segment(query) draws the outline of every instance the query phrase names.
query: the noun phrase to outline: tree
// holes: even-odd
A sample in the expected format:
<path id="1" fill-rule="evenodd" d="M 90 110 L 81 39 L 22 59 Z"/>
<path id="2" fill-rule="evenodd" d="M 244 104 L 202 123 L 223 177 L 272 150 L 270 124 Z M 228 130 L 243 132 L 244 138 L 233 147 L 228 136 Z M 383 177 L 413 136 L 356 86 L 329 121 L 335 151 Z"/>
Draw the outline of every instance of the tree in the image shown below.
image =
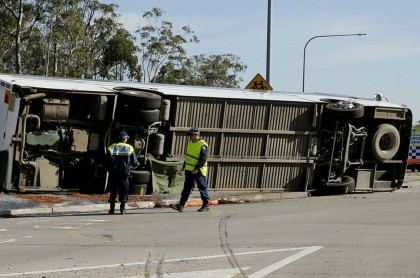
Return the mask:
<path id="1" fill-rule="evenodd" d="M 239 83 L 243 80 L 237 75 L 241 72 L 245 72 L 246 66 L 241 63 L 239 57 L 233 54 L 213 55 L 207 56 L 203 54 L 199 55 L 196 55 L 190 58 L 185 58 L 178 66 L 172 63 L 167 63 L 160 71 L 155 81 L 159 83 L 182 84 L 218 87 L 239 87 Z"/>
<path id="2" fill-rule="evenodd" d="M 142 16 L 148 20 L 149 24 L 140 28 L 136 31 L 140 36 L 140 57 L 143 80 L 143 82 L 154 82 L 157 75 L 162 66 L 167 62 L 172 63 L 176 63 L 182 61 L 185 57 L 186 51 L 183 45 L 187 43 L 198 43 L 199 41 L 192 30 L 187 26 L 182 27 L 184 34 L 182 35 L 173 33 L 173 23 L 166 21 L 162 21 L 160 26 L 158 23 L 164 12 L 158 8 L 153 8 L 152 11 L 147 11 Z"/>
<path id="3" fill-rule="evenodd" d="M 242 64 L 239 57 L 233 54 L 213 54 L 208 56 L 204 54 L 187 57 L 187 53 L 184 45 L 188 43 L 199 43 L 198 38 L 188 25 L 183 27 L 184 35 L 175 35 L 173 31 L 173 23 L 166 21 L 161 21 L 159 26 L 159 21 L 164 13 L 161 9 L 153 8 L 152 11 L 145 12 L 143 17 L 148 19 L 149 24 L 140 28 L 136 31 L 140 36 L 140 58 L 143 75 L 143 82 L 151 82 L 175 84 L 181 84 L 222 87 L 239 87 L 239 83 L 243 80 L 237 75 L 246 70 L 246 66 Z"/>
<path id="4" fill-rule="evenodd" d="M 53 75 L 61 76 L 93 78 L 97 76 L 101 67 L 102 58 L 108 38 L 114 34 L 116 29 L 121 25 L 117 21 L 117 16 L 115 10 L 117 6 L 113 4 L 108 5 L 100 3 L 98 0 L 49 0 L 57 3 L 61 2 L 57 10 L 53 10 L 57 5 L 52 5 L 49 18 L 51 18 L 50 26 L 45 36 L 49 38 L 46 43 L 48 52 L 52 52 L 52 56 L 54 60 L 53 67 Z M 50 63 L 46 61 L 46 66 L 50 68 Z M 50 55 L 46 55 L 49 61 Z"/>
<path id="5" fill-rule="evenodd" d="M 99 76 L 99 70 L 102 66 L 102 57 L 108 40 L 121 25 L 118 21 L 118 16 L 114 10 L 118 7 L 114 4 L 103 4 L 96 0 L 0 0 L 0 15 L 2 19 L 0 23 L 0 42 L 4 42 L 0 47 L 0 53 L 2 60 L 3 70 L 18 73 L 38 74 L 59 76 L 95 78 Z M 14 43 L 10 43 L 10 37 L 16 38 Z M 15 58 L 11 55 L 12 51 L 16 53 Z"/>
<path id="6" fill-rule="evenodd" d="M 21 67 L 22 60 L 21 55 L 22 42 L 29 39 L 36 25 L 42 18 L 43 11 L 44 7 L 44 0 L 35 0 L 34 3 L 28 3 L 23 0 L 0 0 L 0 7 L 4 9 L 11 19 L 15 26 L 14 28 L 9 29 L 12 26 L 7 26 L 9 28 L 1 30 L 1 34 L 8 36 L 14 39 L 15 68 L 15 72 L 19 74 L 22 72 Z"/>
<path id="7" fill-rule="evenodd" d="M 128 70 L 128 78 L 131 79 L 137 79 L 137 80 L 141 78 L 141 72 L 137 67 L 138 59 L 136 55 L 136 48 L 134 44 L 134 38 L 124 29 L 118 29 L 117 33 L 108 41 L 105 50 L 103 60 L 103 69 L 101 73 L 101 77 L 111 79 L 117 79 L 122 81 L 127 74 Z M 111 73 L 114 72 L 114 75 Z"/>
<path id="8" fill-rule="evenodd" d="M 104 53 L 110 37 L 114 36 L 118 30 L 123 29 L 121 23 L 118 22 L 118 16 L 116 13 L 117 5 L 113 4 L 103 4 L 96 0 L 89 0 L 89 4 L 84 11 L 85 35 L 89 40 L 85 41 L 81 48 L 86 54 L 82 56 L 78 56 L 84 58 L 79 60 L 79 65 L 83 70 L 82 75 L 87 78 L 96 78 L 99 76 L 102 66 Z"/>
<path id="9" fill-rule="evenodd" d="M 116 4 L 104 4 L 97 0 L 0 0 L 0 65 L 2 71 L 38 75 L 82 78 L 125 79 L 147 82 L 154 82 L 211 86 L 237 87 L 242 79 L 237 75 L 246 69 L 238 57 L 232 54 L 187 56 L 186 45 L 200 42 L 189 26 L 182 27 L 178 35 L 174 30 L 171 22 L 161 20 L 164 12 L 156 7 L 142 15 L 149 23 L 135 31 L 139 38 L 139 47 L 135 43 L 135 38 L 119 24 Z"/>

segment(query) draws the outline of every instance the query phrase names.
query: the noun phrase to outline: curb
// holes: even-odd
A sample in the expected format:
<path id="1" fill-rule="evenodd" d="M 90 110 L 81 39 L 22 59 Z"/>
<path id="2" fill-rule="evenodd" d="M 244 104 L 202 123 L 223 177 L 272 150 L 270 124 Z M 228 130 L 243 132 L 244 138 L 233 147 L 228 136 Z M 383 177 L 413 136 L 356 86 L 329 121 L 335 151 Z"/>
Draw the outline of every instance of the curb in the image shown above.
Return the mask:
<path id="1" fill-rule="evenodd" d="M 100 212 L 107 212 L 109 209 L 109 204 L 90 204 L 88 205 L 60 206 L 45 208 L 46 207 L 38 208 L 30 208 L 6 210 L 0 210 L 0 217 L 16 217 L 23 216 L 46 215 L 57 215 Z M 215 198 L 209 202 L 210 205 L 229 204 L 237 204 L 251 202 L 274 201 L 278 201 L 284 199 L 291 199 L 308 197 L 307 192 L 278 192 L 276 193 L 270 193 L 244 194 L 228 196 L 215 196 Z M 153 201 L 146 201 L 128 202 L 126 205 L 126 210 L 143 209 L 150 209 L 156 207 L 168 207 L 172 204 L 176 204 L 180 201 L 177 199 L 167 199 L 169 200 Z M 201 198 L 193 197 L 186 204 L 186 206 L 201 206 L 202 204 Z"/>
<path id="2" fill-rule="evenodd" d="M 15 217 L 22 216 L 45 215 L 50 215 L 73 214 L 79 213 L 100 212 L 107 212 L 109 209 L 109 204 L 93 204 L 89 205 L 69 206 L 60 207 L 40 208 L 21 209 L 5 210 L 0 210 L 0 217 Z M 132 202 L 126 204 L 126 210 L 145 209 L 152 208 L 156 206 L 156 202 L 150 202 L 146 201 L 144 202 Z"/>

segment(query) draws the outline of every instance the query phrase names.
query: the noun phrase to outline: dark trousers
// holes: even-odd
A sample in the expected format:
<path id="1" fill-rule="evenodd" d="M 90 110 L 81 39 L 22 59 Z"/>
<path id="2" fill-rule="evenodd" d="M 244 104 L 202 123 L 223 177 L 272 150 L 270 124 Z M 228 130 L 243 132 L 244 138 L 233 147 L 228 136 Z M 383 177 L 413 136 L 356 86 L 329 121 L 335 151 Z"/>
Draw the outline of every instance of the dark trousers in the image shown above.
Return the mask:
<path id="1" fill-rule="evenodd" d="M 116 196 L 118 192 L 118 194 L 120 203 L 125 203 L 128 201 L 129 181 L 129 176 L 122 176 L 110 173 L 108 183 L 108 189 L 110 193 L 110 197 L 108 201 L 109 203 L 114 204 L 115 202 Z"/>
<path id="2" fill-rule="evenodd" d="M 189 197 L 189 196 L 194 188 L 194 182 L 196 182 L 198 188 L 200 193 L 200 195 L 204 205 L 208 204 L 210 199 L 208 192 L 208 188 L 207 181 L 206 177 L 204 176 L 199 172 L 193 176 L 192 171 L 185 170 L 185 178 L 184 187 L 181 194 L 180 205 L 185 205 Z"/>

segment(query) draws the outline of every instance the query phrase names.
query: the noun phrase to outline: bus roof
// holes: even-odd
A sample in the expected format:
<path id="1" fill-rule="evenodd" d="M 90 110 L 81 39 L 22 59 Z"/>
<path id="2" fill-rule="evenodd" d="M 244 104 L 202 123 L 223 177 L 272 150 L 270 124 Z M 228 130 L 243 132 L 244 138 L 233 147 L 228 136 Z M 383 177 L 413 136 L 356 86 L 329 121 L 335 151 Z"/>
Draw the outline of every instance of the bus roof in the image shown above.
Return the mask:
<path id="1" fill-rule="evenodd" d="M 402 108 L 405 106 L 395 104 L 385 101 L 378 101 L 371 99 L 347 95 L 318 93 L 273 91 L 259 91 L 235 88 L 202 87 L 196 86 L 174 85 L 151 83 L 144 83 L 124 81 L 111 81 L 87 79 L 72 79 L 24 75 L 4 74 L 0 74 L 0 81 L 22 88 L 31 88 L 35 89 L 39 92 L 43 90 L 54 91 L 93 93 L 110 94 L 115 94 L 122 89 L 126 89 L 150 91 L 155 91 L 167 96 L 205 97 L 212 98 L 274 101 L 301 102 L 311 102 L 316 103 L 329 101 L 329 99 L 340 100 L 348 100 L 360 103 L 366 106 L 378 106 Z"/>

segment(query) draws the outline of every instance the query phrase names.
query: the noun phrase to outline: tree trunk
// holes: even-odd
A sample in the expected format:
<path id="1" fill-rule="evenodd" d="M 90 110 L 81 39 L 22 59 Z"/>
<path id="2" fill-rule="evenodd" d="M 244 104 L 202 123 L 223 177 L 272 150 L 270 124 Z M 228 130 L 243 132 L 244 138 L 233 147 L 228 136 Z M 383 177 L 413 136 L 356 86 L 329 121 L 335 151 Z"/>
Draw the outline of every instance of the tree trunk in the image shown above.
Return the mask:
<path id="1" fill-rule="evenodd" d="M 16 27 L 16 33 L 15 37 L 16 45 L 15 51 L 16 65 L 16 73 L 21 75 L 21 32 L 23 16 L 23 0 L 20 0 L 19 3 L 19 10 Z"/>
<path id="2" fill-rule="evenodd" d="M 45 66 L 44 64 L 45 70 L 45 76 L 47 76 L 49 75 L 49 71 L 50 57 L 51 49 L 52 32 L 52 20 L 51 18 L 50 32 L 47 40 L 45 56 Z"/>
<path id="3" fill-rule="evenodd" d="M 57 76 L 58 70 L 58 58 L 57 43 L 55 43 L 54 46 L 54 63 L 53 76 Z"/>

